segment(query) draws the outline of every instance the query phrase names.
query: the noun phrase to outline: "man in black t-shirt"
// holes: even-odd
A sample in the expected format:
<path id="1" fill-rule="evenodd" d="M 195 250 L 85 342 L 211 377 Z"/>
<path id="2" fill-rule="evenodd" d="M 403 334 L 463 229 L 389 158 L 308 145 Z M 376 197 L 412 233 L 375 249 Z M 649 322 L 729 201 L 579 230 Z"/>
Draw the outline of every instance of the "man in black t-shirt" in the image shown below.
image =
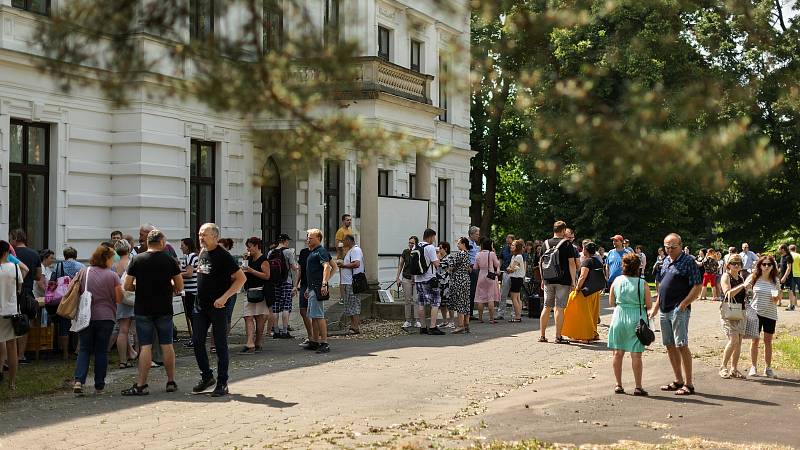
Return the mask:
<path id="1" fill-rule="evenodd" d="M 34 283 L 40 280 L 42 275 L 41 262 L 38 252 L 27 247 L 27 236 L 23 229 L 16 229 L 11 232 L 9 236 L 9 242 L 14 248 L 18 259 L 30 269 L 23 279 L 22 295 L 33 297 L 33 287 Z M 27 363 L 28 361 L 25 357 L 28 333 L 17 338 L 17 347 L 20 363 Z"/>
<path id="2" fill-rule="evenodd" d="M 122 391 L 122 395 L 130 396 L 149 394 L 147 380 L 151 365 L 154 334 L 157 334 L 168 379 L 166 389 L 168 393 L 178 390 L 174 380 L 175 368 L 175 355 L 173 347 L 173 317 L 172 298 L 183 289 L 183 280 L 177 260 L 164 251 L 166 242 L 164 234 L 155 228 L 147 234 L 147 250 L 137 255 L 129 264 L 124 285 L 125 291 L 135 291 L 135 300 L 134 309 L 136 328 L 140 346 L 137 380 L 131 388 Z"/>
<path id="3" fill-rule="evenodd" d="M 553 237 L 545 242 L 544 250 L 558 246 L 559 258 L 559 265 L 561 272 L 559 279 L 550 281 L 542 281 L 542 288 L 544 292 L 544 305 L 540 318 L 540 335 L 539 342 L 547 342 L 545 333 L 549 320 L 551 309 L 555 308 L 556 334 L 556 343 L 570 343 L 561 337 L 561 331 L 564 319 L 563 312 L 566 307 L 570 292 L 576 284 L 577 262 L 578 255 L 572 243 L 567 239 L 565 234 L 567 227 L 565 222 L 558 221 L 554 223 Z"/>
<path id="4" fill-rule="evenodd" d="M 246 281 L 245 275 L 231 254 L 218 244 L 220 233 L 219 227 L 213 223 L 206 223 L 200 227 L 198 236 L 202 249 L 198 258 L 197 301 L 193 318 L 193 335 L 194 353 L 203 379 L 192 389 L 197 393 L 202 392 L 216 384 L 212 397 L 228 395 L 228 376 L 229 354 L 227 338 L 227 325 L 226 302 L 241 290 Z M 213 326 L 213 334 L 218 362 L 217 380 L 214 379 L 205 345 L 209 326 Z"/>
<path id="5" fill-rule="evenodd" d="M 307 332 L 308 337 L 312 337 L 312 322 L 308 315 L 308 300 L 305 296 L 305 291 L 308 285 L 306 278 L 307 263 L 308 257 L 311 251 L 307 248 L 303 248 L 298 255 L 298 263 L 300 267 L 300 275 L 296 281 L 295 279 L 295 288 L 299 295 L 299 306 L 300 314 Z M 307 345 L 310 339 L 306 338 L 299 346 Z"/>

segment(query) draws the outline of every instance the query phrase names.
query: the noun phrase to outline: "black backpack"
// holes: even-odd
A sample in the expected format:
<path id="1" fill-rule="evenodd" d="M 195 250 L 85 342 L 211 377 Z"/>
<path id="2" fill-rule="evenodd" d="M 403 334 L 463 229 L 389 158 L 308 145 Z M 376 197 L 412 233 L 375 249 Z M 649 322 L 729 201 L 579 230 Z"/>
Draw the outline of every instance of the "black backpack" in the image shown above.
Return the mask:
<path id="1" fill-rule="evenodd" d="M 409 268 L 409 272 L 413 275 L 424 275 L 429 269 L 429 263 L 425 257 L 424 252 L 424 248 L 430 244 L 425 243 L 423 244 L 419 244 L 412 250 L 411 250 L 408 264 Z"/>
<path id="2" fill-rule="evenodd" d="M 268 258 L 270 269 L 270 273 L 269 282 L 274 283 L 283 283 L 288 279 L 289 269 L 284 256 L 284 249 L 275 249 L 269 253 Z"/>
<path id="3" fill-rule="evenodd" d="M 540 267 L 543 280 L 550 282 L 558 281 L 564 275 L 564 268 L 560 267 L 559 254 L 560 250 L 559 249 L 564 242 L 568 242 L 567 239 L 563 239 L 555 246 L 550 248 L 549 240 L 545 241 L 545 250 L 542 255 L 540 261 Z"/>

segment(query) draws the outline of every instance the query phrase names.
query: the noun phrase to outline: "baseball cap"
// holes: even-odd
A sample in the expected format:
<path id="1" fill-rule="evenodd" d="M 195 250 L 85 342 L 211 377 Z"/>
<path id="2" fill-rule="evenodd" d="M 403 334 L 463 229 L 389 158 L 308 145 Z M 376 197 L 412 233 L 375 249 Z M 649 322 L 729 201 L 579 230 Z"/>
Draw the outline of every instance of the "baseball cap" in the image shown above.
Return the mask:
<path id="1" fill-rule="evenodd" d="M 611 238 L 612 242 L 614 240 L 624 241 L 624 239 L 622 235 L 617 234 L 612 237 Z"/>
<path id="2" fill-rule="evenodd" d="M 290 236 L 288 234 L 282 233 L 277 237 L 277 241 L 280 242 L 290 240 L 292 240 Z"/>

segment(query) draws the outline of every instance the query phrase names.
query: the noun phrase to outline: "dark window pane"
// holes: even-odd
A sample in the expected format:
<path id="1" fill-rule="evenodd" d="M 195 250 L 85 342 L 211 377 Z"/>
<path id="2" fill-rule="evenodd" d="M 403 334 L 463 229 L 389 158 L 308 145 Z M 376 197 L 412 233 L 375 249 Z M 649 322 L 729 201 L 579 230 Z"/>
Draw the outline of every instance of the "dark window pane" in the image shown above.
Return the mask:
<path id="1" fill-rule="evenodd" d="M 277 0 L 264 0 L 263 11 L 263 45 L 265 51 L 273 51 L 282 48 L 283 32 L 283 15 L 281 7 Z"/>
<path id="2" fill-rule="evenodd" d="M 213 147 L 208 145 L 203 145 L 200 147 L 199 164 L 199 171 L 198 175 L 202 177 L 213 177 Z"/>
<path id="3" fill-rule="evenodd" d="M 22 9 L 26 9 L 26 1 L 24 0 L 12 0 L 12 5 L 13 7 Z"/>
<path id="4" fill-rule="evenodd" d="M 27 175 L 27 205 L 26 231 L 28 238 L 28 246 L 37 249 L 44 247 L 46 228 L 45 222 L 46 194 L 46 180 L 44 175 Z"/>
<path id="5" fill-rule="evenodd" d="M 198 187 L 199 201 L 199 212 L 198 217 L 200 224 L 214 221 L 214 197 L 213 186 L 209 185 L 201 185 Z"/>
<path id="6" fill-rule="evenodd" d="M 30 11 L 40 14 L 46 15 L 49 13 L 48 9 L 48 5 L 49 1 L 47 0 L 30 0 Z"/>
<path id="7" fill-rule="evenodd" d="M 192 182 L 190 185 L 190 231 L 193 238 L 196 239 L 197 231 L 199 230 L 198 217 L 198 209 L 197 205 L 198 197 L 198 186 Z"/>
<path id="8" fill-rule="evenodd" d="M 10 129 L 10 148 L 11 146 L 10 162 L 15 163 L 23 163 L 23 147 L 24 143 L 23 136 L 23 125 L 12 123 Z"/>
<path id="9" fill-rule="evenodd" d="M 46 158 L 45 152 L 46 148 L 46 129 L 44 128 L 30 126 L 28 129 L 27 163 L 34 165 L 44 165 Z"/>
<path id="10" fill-rule="evenodd" d="M 387 29 L 382 27 L 378 27 L 378 56 L 388 61 L 390 60 L 390 31 Z"/>
<path id="11" fill-rule="evenodd" d="M 411 198 L 415 198 L 416 188 L 415 183 L 416 185 L 416 179 L 415 174 L 410 174 L 409 177 L 409 197 Z"/>
<path id="12" fill-rule="evenodd" d="M 417 41 L 411 41 L 411 50 L 410 67 L 412 71 L 420 72 L 421 68 L 421 43 Z"/>
<path id="13" fill-rule="evenodd" d="M 190 165 L 190 176 L 198 176 L 198 161 L 199 145 L 192 142 L 190 153 L 191 154 L 190 159 L 191 160 Z"/>
<path id="14" fill-rule="evenodd" d="M 22 204 L 23 200 L 23 190 L 22 183 L 23 175 L 16 173 L 11 173 L 9 176 L 10 189 L 9 190 L 9 229 L 12 230 L 23 227 L 22 215 L 23 213 L 23 208 Z"/>

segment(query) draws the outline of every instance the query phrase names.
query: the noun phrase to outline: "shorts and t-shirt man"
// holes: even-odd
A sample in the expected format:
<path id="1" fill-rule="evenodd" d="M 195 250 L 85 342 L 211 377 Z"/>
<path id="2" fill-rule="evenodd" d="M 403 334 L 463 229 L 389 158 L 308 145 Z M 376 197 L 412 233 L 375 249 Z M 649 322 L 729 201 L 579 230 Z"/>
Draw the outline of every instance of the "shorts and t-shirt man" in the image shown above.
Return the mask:
<path id="1" fill-rule="evenodd" d="M 687 306 L 684 310 L 679 310 L 679 304 L 685 300 L 694 287 L 702 283 L 702 274 L 694 259 L 682 252 L 674 262 L 669 255 L 663 261 L 661 271 L 657 274 L 660 317 L 662 341 L 665 346 L 686 347 L 688 343 L 688 325 L 691 312 L 691 305 Z"/>
<path id="2" fill-rule="evenodd" d="M 329 253 L 323 245 L 319 245 L 309 252 L 306 264 L 306 276 L 308 296 L 308 317 L 312 319 L 324 319 L 325 315 L 323 302 L 318 299 L 322 285 L 325 264 L 332 259 Z"/>
<path id="3" fill-rule="evenodd" d="M 551 308 L 556 307 L 562 309 L 566 308 L 573 281 L 572 274 L 570 273 L 569 264 L 570 260 L 580 258 L 573 245 L 567 240 L 563 240 L 563 244 L 561 238 L 554 237 L 549 239 L 545 243 L 545 249 L 558 246 L 559 256 L 559 264 L 562 274 L 557 280 L 551 281 L 544 281 L 544 299 L 545 307 Z"/>
<path id="4" fill-rule="evenodd" d="M 140 345 L 153 345 L 154 331 L 157 331 L 159 345 L 169 345 L 173 343 L 173 313 L 172 300 L 174 293 L 172 282 L 173 277 L 181 273 L 178 261 L 166 252 L 162 251 L 149 252 L 144 251 L 131 260 L 126 273 L 135 278 L 136 282 L 134 311 L 137 333 Z"/>
<path id="5" fill-rule="evenodd" d="M 431 287 L 429 282 L 436 276 L 433 262 L 438 261 L 436 249 L 432 244 L 420 244 L 423 248 L 423 255 L 428 264 L 428 270 L 424 273 L 420 275 L 415 275 L 414 278 L 418 295 L 418 304 L 421 306 L 429 305 L 433 307 L 439 307 L 441 299 L 439 287 Z"/>
<path id="6" fill-rule="evenodd" d="M 345 315 L 361 315 L 361 302 L 355 294 L 353 290 L 353 278 L 355 274 L 364 273 L 364 259 L 362 249 L 357 246 L 352 246 L 347 252 L 343 260 L 344 264 L 350 264 L 356 261 L 360 262 L 359 267 L 353 268 L 341 268 L 340 282 L 344 289 L 345 301 Z"/>

